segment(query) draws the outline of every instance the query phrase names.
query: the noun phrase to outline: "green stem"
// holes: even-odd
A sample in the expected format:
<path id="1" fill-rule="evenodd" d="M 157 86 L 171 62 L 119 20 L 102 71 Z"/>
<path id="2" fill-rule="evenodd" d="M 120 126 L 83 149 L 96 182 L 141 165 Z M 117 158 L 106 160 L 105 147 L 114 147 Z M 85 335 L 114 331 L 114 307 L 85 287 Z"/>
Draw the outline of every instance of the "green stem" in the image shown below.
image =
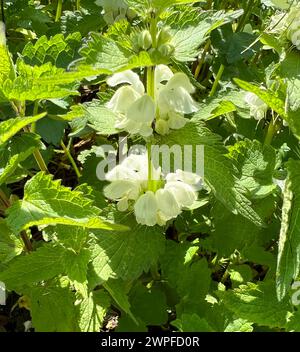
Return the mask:
<path id="1" fill-rule="evenodd" d="M 30 252 L 33 250 L 32 244 L 31 243 L 28 237 L 26 232 L 24 231 L 21 232 L 21 237 L 27 251 Z M 4 192 L 0 189 L 0 199 L 2 202 L 5 208 L 9 208 L 11 205 L 10 201 Z"/>
<path id="2" fill-rule="evenodd" d="M 57 5 L 56 13 L 55 22 L 59 22 L 60 18 L 61 18 L 62 10 L 62 0 L 58 0 Z"/>
<path id="3" fill-rule="evenodd" d="M 34 103 L 33 116 L 36 116 L 38 113 L 39 104 L 39 100 L 36 100 Z M 31 125 L 31 132 L 35 133 L 36 129 L 36 122 L 33 122 Z"/>
<path id="4" fill-rule="evenodd" d="M 244 13 L 236 29 L 236 32 L 242 31 L 250 14 L 251 10 L 255 4 L 256 1 L 255 0 L 253 1 L 248 0 L 248 3 Z"/>
<path id="5" fill-rule="evenodd" d="M 147 93 L 154 101 L 155 99 L 155 78 L 154 80 L 155 72 L 155 67 L 147 67 Z M 148 162 L 148 190 L 153 191 L 155 190 L 155 187 L 154 182 L 152 178 L 152 169 L 151 150 L 151 142 L 147 142 Z"/>
<path id="6" fill-rule="evenodd" d="M 194 75 L 195 79 L 198 79 L 200 73 L 203 65 L 204 63 L 205 58 L 206 54 L 210 48 L 211 42 L 209 39 L 205 46 L 202 53 L 201 57 L 198 62 L 198 64 L 195 71 Z"/>
<path id="7" fill-rule="evenodd" d="M 66 155 L 71 163 L 78 178 L 80 178 L 82 176 L 69 150 L 66 146 L 63 141 L 61 141 L 61 145 Z"/>
<path id="8" fill-rule="evenodd" d="M 151 18 L 150 25 L 150 32 L 152 39 L 152 46 L 153 48 L 157 48 L 157 27 L 158 19 L 155 13 L 153 13 Z"/>
<path id="9" fill-rule="evenodd" d="M 277 131 L 277 128 L 275 119 L 272 116 L 272 120 L 271 120 L 269 125 L 268 128 L 264 143 L 264 145 L 271 145 L 273 139 Z"/>
<path id="10" fill-rule="evenodd" d="M 213 95 L 215 94 L 220 80 L 223 74 L 225 67 L 223 64 L 221 64 L 218 72 L 214 82 L 213 86 L 209 95 L 209 97 L 215 96 Z"/>
<path id="11" fill-rule="evenodd" d="M 49 173 L 47 166 L 44 160 L 42 155 L 38 149 L 36 149 L 33 153 L 35 159 L 41 171 L 46 172 L 44 173 Z M 33 131 L 27 126 L 25 128 L 24 126 L 24 131 L 29 133 Z"/>
<path id="12" fill-rule="evenodd" d="M 80 0 L 77 0 L 76 3 L 76 10 L 79 11 L 80 11 L 81 5 L 80 4 Z"/>

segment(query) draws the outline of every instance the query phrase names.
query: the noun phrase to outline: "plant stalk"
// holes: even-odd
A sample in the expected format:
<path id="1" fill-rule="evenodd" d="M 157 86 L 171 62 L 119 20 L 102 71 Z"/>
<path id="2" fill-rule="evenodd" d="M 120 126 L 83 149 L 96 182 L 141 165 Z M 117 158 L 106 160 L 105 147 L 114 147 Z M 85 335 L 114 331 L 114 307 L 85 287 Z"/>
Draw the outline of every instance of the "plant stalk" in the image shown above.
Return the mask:
<path id="1" fill-rule="evenodd" d="M 56 13 L 55 22 L 59 22 L 61 17 L 62 11 L 62 0 L 58 0 L 57 5 Z"/>
<path id="2" fill-rule="evenodd" d="M 210 97 L 214 96 L 215 92 L 216 93 L 219 82 L 223 74 L 225 67 L 223 64 L 221 64 L 216 77 L 212 88 L 210 93 L 209 96 Z"/>
<path id="3" fill-rule="evenodd" d="M 61 146 L 63 149 L 66 155 L 71 163 L 78 178 L 80 178 L 82 176 L 76 164 L 74 159 L 71 154 L 69 149 L 66 146 L 62 140 L 61 142 Z"/>
<path id="4" fill-rule="evenodd" d="M 26 232 L 24 231 L 21 232 L 21 237 L 27 251 L 30 252 L 33 250 L 32 244 L 31 243 L 28 237 Z M 0 198 L 2 202 L 5 207 L 5 208 L 9 208 L 11 205 L 11 204 L 5 193 L 0 189 Z"/>

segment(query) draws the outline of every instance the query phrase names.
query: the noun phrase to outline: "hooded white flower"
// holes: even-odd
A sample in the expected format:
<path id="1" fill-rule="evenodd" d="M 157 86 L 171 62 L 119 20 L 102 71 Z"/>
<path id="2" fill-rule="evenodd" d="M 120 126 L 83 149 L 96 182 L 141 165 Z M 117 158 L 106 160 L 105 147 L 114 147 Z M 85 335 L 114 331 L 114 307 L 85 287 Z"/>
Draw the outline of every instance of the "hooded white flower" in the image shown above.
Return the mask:
<path id="1" fill-rule="evenodd" d="M 148 158 L 147 153 L 139 155 L 133 154 L 128 157 L 119 165 L 115 167 L 106 175 L 106 179 L 112 183 L 104 188 L 104 193 L 106 197 L 117 202 L 117 207 L 119 211 L 125 211 L 133 207 L 137 222 L 143 225 L 152 226 L 157 224 L 161 226 L 165 225 L 169 220 L 174 219 L 185 209 L 192 207 L 197 199 L 197 192 L 201 187 L 201 177 L 192 173 L 179 170 L 166 176 L 165 180 L 162 180 L 161 168 L 156 168 L 152 165 L 151 175 L 153 180 L 157 181 L 157 185 L 156 190 L 148 190 Z"/>
<path id="2" fill-rule="evenodd" d="M 104 188 L 104 193 L 107 198 L 118 202 L 118 209 L 121 211 L 126 211 L 129 206 L 129 201 L 136 201 L 143 192 L 147 190 L 148 182 L 148 159 L 147 154 L 137 155 L 131 154 L 119 165 L 115 167 L 106 175 L 106 179 L 111 182 L 109 185 Z M 156 170 L 152 165 L 152 178 L 159 181 L 161 172 L 160 168 Z"/>
<path id="3" fill-rule="evenodd" d="M 116 128 L 123 129 L 132 134 L 139 134 L 145 137 L 149 136 L 153 133 L 152 124 L 155 118 L 157 112 L 158 114 L 156 122 L 156 131 L 161 134 L 167 134 L 170 129 L 178 129 L 183 127 L 187 121 L 183 115 L 197 111 L 197 107 L 190 94 L 194 92 L 194 88 L 191 84 L 187 76 L 183 73 L 179 73 L 173 74 L 171 70 L 166 65 L 158 65 L 155 71 L 155 102 L 149 95 L 145 94 L 145 88 L 138 75 L 130 70 L 115 74 L 106 81 L 110 86 L 114 87 L 120 84 L 128 84 L 118 89 L 112 98 L 106 105 L 119 116 L 116 124 Z"/>
<path id="4" fill-rule="evenodd" d="M 124 0 L 96 0 L 95 3 L 103 8 L 103 17 L 107 24 L 111 24 L 126 17 L 132 18 L 136 15 L 133 11 L 128 8 L 128 6 Z"/>
<path id="5" fill-rule="evenodd" d="M 107 107 L 113 111 L 118 115 L 118 120 L 115 126 L 116 128 L 123 129 L 132 134 L 140 134 L 145 137 L 148 137 L 153 133 L 151 125 L 155 117 L 155 105 L 153 99 L 145 93 L 145 88 L 138 75 L 130 70 L 129 70 L 115 74 L 106 81 L 110 86 L 114 87 L 120 84 L 126 83 L 130 85 L 123 86 L 117 90 L 111 100 L 107 103 Z"/>
<path id="6" fill-rule="evenodd" d="M 254 117 L 258 121 L 264 118 L 268 109 L 268 105 L 263 102 L 256 94 L 250 92 L 246 94 L 244 99 L 246 103 L 250 106 L 250 115 Z"/>
<path id="7" fill-rule="evenodd" d="M 173 74 L 169 67 L 164 65 L 157 65 L 155 72 L 156 96 L 157 105 L 159 113 L 159 117 L 156 122 L 156 131 L 160 134 L 164 135 L 168 133 L 170 129 L 178 129 L 183 128 L 187 121 L 184 117 L 185 114 L 190 114 L 198 110 L 197 106 L 190 94 L 194 93 L 195 89 L 189 80 L 189 79 L 184 73 L 180 72 Z M 162 82 L 168 82 L 165 84 Z"/>

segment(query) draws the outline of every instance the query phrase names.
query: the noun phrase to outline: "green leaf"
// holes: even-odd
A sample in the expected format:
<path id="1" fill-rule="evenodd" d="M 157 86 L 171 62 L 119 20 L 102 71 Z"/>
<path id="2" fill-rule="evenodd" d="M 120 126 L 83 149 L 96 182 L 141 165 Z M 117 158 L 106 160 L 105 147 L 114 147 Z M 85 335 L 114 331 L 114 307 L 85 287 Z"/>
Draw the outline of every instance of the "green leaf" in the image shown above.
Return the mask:
<path id="1" fill-rule="evenodd" d="M 19 167 L 20 163 L 25 160 L 33 153 L 36 148 L 42 148 L 42 144 L 40 140 L 39 136 L 31 133 L 23 133 L 23 134 L 15 136 L 7 142 L 0 146 L 0 185 L 5 182 L 9 183 L 18 180 L 18 167 L 22 171 Z"/>
<path id="2" fill-rule="evenodd" d="M 0 144 L 4 143 L 14 136 L 16 134 L 25 127 L 30 124 L 37 121 L 45 116 L 46 116 L 47 113 L 42 113 L 40 114 L 35 116 L 27 117 L 19 117 L 11 119 L 9 119 L 0 123 Z"/>
<path id="3" fill-rule="evenodd" d="M 34 44 L 32 42 L 28 42 L 25 46 L 22 52 L 22 56 L 25 62 L 31 66 L 43 64 L 49 62 L 60 67 L 65 67 L 73 60 L 74 56 L 80 45 L 81 39 L 81 34 L 78 32 L 69 35 L 65 38 L 63 34 L 58 34 L 48 39 L 45 35 L 40 37 Z"/>
<path id="4" fill-rule="evenodd" d="M 124 281 L 120 280 L 109 280 L 103 284 L 103 287 L 109 292 L 111 296 L 119 307 L 127 314 L 128 314 L 135 323 L 138 324 L 137 320 L 135 318 L 131 312 L 131 306 L 127 295 L 128 293 L 126 288 L 126 284 Z"/>
<path id="5" fill-rule="evenodd" d="M 0 219 L 0 260 L 1 264 L 5 264 L 11 260 L 15 257 L 22 253 L 23 249 L 23 244 L 21 240 L 19 238 L 12 234 L 7 225 L 4 219 Z"/>
<path id="6" fill-rule="evenodd" d="M 291 287 L 292 280 L 297 278 L 300 268 L 300 263 L 298 254 L 300 249 L 300 162 L 298 161 L 291 160 L 287 163 L 288 175 L 288 179 L 287 179 L 284 191 L 284 198 L 282 210 L 281 228 L 278 249 L 278 257 L 276 277 L 277 293 L 278 298 L 282 300 Z"/>
<path id="7" fill-rule="evenodd" d="M 116 122 L 116 115 L 110 110 L 101 104 L 99 100 L 93 100 L 93 101 L 84 105 L 85 113 L 85 117 L 88 121 L 88 125 L 95 130 L 98 134 L 103 135 L 109 135 L 118 133 L 119 131 L 114 127 Z"/>
<path id="8" fill-rule="evenodd" d="M 213 332 L 214 330 L 204 318 L 200 318 L 197 314 L 193 313 L 194 314 L 183 314 L 177 319 L 171 322 L 171 324 L 177 328 L 180 332 Z"/>
<path id="9" fill-rule="evenodd" d="M 193 61 L 199 53 L 199 48 L 205 41 L 207 39 L 210 32 L 218 27 L 239 17 L 244 12 L 239 10 L 234 12 L 225 13 L 221 11 L 214 13 L 209 13 L 209 12 L 199 15 L 195 10 L 194 14 L 194 18 L 190 15 L 194 13 L 190 9 L 188 9 L 191 20 L 187 20 L 187 16 L 181 13 L 175 16 L 171 16 L 167 21 L 172 24 L 170 32 L 172 36 L 170 43 L 175 49 L 174 58 L 180 62 Z"/>
<path id="10" fill-rule="evenodd" d="M 61 287 L 59 286 L 47 284 L 29 288 L 25 292 L 30 300 L 30 311 L 32 319 L 32 324 L 36 332 L 73 332 L 77 330 L 76 323 L 76 312 L 74 304 L 75 297 L 69 289 L 68 287 Z"/>
<path id="11" fill-rule="evenodd" d="M 287 321 L 287 312 L 292 309 L 288 299 L 278 302 L 277 299 L 274 283 L 270 281 L 271 282 L 262 282 L 258 284 L 248 283 L 248 285 L 242 285 L 237 289 L 225 291 L 218 291 L 217 294 L 226 308 L 236 314 L 240 318 L 259 325 L 277 328 L 284 328 Z"/>
<path id="12" fill-rule="evenodd" d="M 4 96 L 6 100 L 11 101 L 11 100 L 24 101 L 28 100 L 31 101 L 47 99 L 61 98 L 72 95 L 78 95 L 78 92 L 74 88 L 74 86 L 70 86 L 70 82 L 74 82 L 80 78 L 75 77 L 78 73 L 67 72 L 63 69 L 58 68 L 49 63 L 39 66 L 31 66 L 27 65 L 19 59 L 17 63 L 17 67 L 19 76 L 14 79 L 6 79 L 0 88 L 0 92 Z"/>
<path id="13" fill-rule="evenodd" d="M 105 221 L 99 217 L 100 210 L 94 206 L 92 201 L 84 196 L 81 192 L 73 191 L 69 188 L 62 186 L 59 180 L 53 181 L 51 176 L 40 172 L 31 179 L 25 186 L 23 200 L 16 202 L 9 208 L 7 221 L 11 229 L 16 233 L 35 225 L 52 225 L 57 224 L 70 225 L 74 225 L 87 228 L 113 230 L 126 230 L 127 228 L 121 225 L 112 224 Z"/>
<path id="14" fill-rule="evenodd" d="M 251 196 L 257 198 L 261 198 L 265 197 L 274 191 L 277 187 L 273 182 L 273 175 L 275 171 L 277 159 L 275 149 L 267 145 L 263 145 L 258 141 L 255 140 L 251 141 L 245 138 L 245 140 L 237 143 L 233 146 L 229 148 L 230 153 L 229 155 L 232 160 L 234 160 L 239 171 L 239 179 L 240 184 L 251 192 Z"/>
<path id="15" fill-rule="evenodd" d="M 29 285 L 40 281 L 49 279 L 63 272 L 63 267 L 65 250 L 61 247 L 48 245 L 45 245 L 29 255 L 18 256 L 10 262 L 8 268 L 0 273 L 0 280 L 4 282 L 8 288 L 18 290 L 25 285 Z"/>
<path id="16" fill-rule="evenodd" d="M 246 320 L 242 319 L 235 319 L 227 325 L 224 331 L 225 332 L 252 332 L 253 330 L 252 323 L 250 323 Z"/>
<path id="17" fill-rule="evenodd" d="M 278 97 L 272 92 L 263 89 L 253 84 L 241 80 L 235 77 L 234 82 L 243 89 L 247 91 L 251 92 L 255 94 L 262 100 L 273 110 L 279 115 L 283 118 L 287 120 L 287 115 L 285 111 L 285 104 L 283 100 L 282 100 Z"/>
<path id="18" fill-rule="evenodd" d="M 6 46 L 7 45 L 2 44 L 0 40 L 0 84 L 2 85 L 3 83 L 6 79 L 14 76 L 12 61 L 10 55 L 10 54 Z"/>
<path id="19" fill-rule="evenodd" d="M 80 50 L 80 54 L 83 58 L 79 62 L 79 67 L 82 65 L 91 65 L 95 70 L 102 69 L 107 70 L 110 72 L 118 71 L 125 67 L 128 63 L 130 56 L 133 56 L 129 50 L 122 47 L 116 42 L 114 40 L 107 38 L 100 34 L 96 33 L 91 33 L 91 40 L 87 44 L 87 45 Z"/>
<path id="20" fill-rule="evenodd" d="M 229 257 L 236 249 L 243 252 L 253 244 L 264 245 L 271 239 L 267 236 L 271 232 L 271 228 L 259 228 L 252 222 L 239 215 L 235 215 L 230 212 L 221 204 L 217 202 L 212 209 L 213 227 L 212 235 L 205 241 L 211 242 L 212 250 L 217 252 L 219 256 Z M 256 211 L 266 222 L 270 220 L 277 206 L 276 199 L 273 195 L 262 200 L 256 200 L 254 204 Z"/>
<path id="21" fill-rule="evenodd" d="M 241 187 L 236 184 L 237 180 L 235 176 L 235 169 L 233 163 L 225 156 L 226 150 L 223 145 L 219 136 L 213 133 L 205 127 L 203 123 L 192 120 L 189 124 L 188 122 L 185 127 L 177 131 L 170 133 L 167 138 L 162 138 L 159 144 L 166 144 L 170 146 L 174 144 L 198 146 L 204 145 L 204 182 L 209 186 L 216 197 L 231 211 L 235 214 L 239 213 L 259 226 L 263 224 L 262 220 L 252 208 L 251 203 L 244 195 L 242 192 Z M 194 165 L 197 160 L 193 160 Z M 194 149 L 194 158 L 196 153 Z"/>
<path id="22" fill-rule="evenodd" d="M 165 241 L 161 227 L 150 227 L 137 225 L 134 218 L 123 218 L 122 223 L 127 225 L 131 228 L 130 232 L 112 233 L 94 232 L 95 234 L 90 242 L 90 247 L 92 251 L 92 270 L 95 276 L 93 280 L 96 284 L 106 281 L 110 278 L 128 280 L 137 278 L 143 271 L 147 272 L 151 266 L 157 261 L 159 255 L 163 252 Z"/>
<path id="23" fill-rule="evenodd" d="M 101 328 L 107 311 L 110 305 L 110 299 L 107 293 L 104 290 L 92 291 L 87 298 L 83 299 L 79 302 L 79 309 L 78 307 L 79 314 L 78 323 L 81 332 L 100 332 L 100 328 Z"/>
<path id="24" fill-rule="evenodd" d="M 133 315 L 139 318 L 147 325 L 152 325 L 152 326 L 165 324 L 168 320 L 167 305 L 165 293 L 157 287 L 153 285 L 151 288 L 147 288 L 139 282 L 135 286 L 130 292 L 130 301 L 132 308 Z"/>

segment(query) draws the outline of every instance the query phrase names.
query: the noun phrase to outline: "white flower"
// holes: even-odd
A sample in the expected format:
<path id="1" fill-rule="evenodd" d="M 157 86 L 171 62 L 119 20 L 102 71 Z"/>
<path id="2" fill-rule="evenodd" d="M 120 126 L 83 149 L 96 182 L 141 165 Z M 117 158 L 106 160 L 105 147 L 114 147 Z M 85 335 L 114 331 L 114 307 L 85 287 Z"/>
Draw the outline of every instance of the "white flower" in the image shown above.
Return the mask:
<path id="1" fill-rule="evenodd" d="M 166 65 L 157 65 L 155 72 L 156 96 L 157 105 L 159 113 L 159 118 L 156 123 L 156 131 L 160 134 L 164 135 L 168 133 L 170 129 L 178 129 L 183 128 L 187 121 L 184 117 L 185 114 L 190 114 L 198 110 L 197 106 L 190 94 L 194 93 L 195 89 L 189 80 L 189 79 L 184 73 L 180 72 L 174 74 Z M 166 81 L 166 85 L 162 83 Z"/>
<path id="2" fill-rule="evenodd" d="M 138 75 L 130 70 L 115 74 L 106 81 L 110 86 L 114 87 L 120 84 L 128 84 L 119 88 L 106 106 L 117 114 L 118 119 L 115 127 L 126 131 L 132 134 L 139 134 L 145 137 L 150 136 L 153 132 L 152 125 L 157 112 L 156 131 L 163 135 L 169 133 L 169 129 L 180 129 L 186 124 L 187 120 L 183 115 L 192 113 L 198 110 L 197 106 L 190 94 L 195 90 L 188 78 L 184 73 L 173 73 L 166 65 L 157 65 L 155 72 L 155 102 L 149 95 L 145 94 L 145 88 Z"/>
<path id="3" fill-rule="evenodd" d="M 115 74 L 106 81 L 112 87 L 125 83 L 130 85 L 123 86 L 117 90 L 111 100 L 107 103 L 107 107 L 113 111 L 118 115 L 118 120 L 115 127 L 121 129 L 125 130 L 132 134 L 140 134 L 145 137 L 147 137 L 151 135 L 153 131 L 151 126 L 155 116 L 155 104 L 152 98 L 145 93 L 145 89 L 138 75 L 132 71 L 128 70 L 123 72 Z"/>
<path id="4" fill-rule="evenodd" d="M 246 94 L 244 99 L 246 103 L 250 106 L 250 115 L 254 117 L 258 121 L 264 118 L 268 109 L 268 105 L 263 102 L 256 94 L 250 92 Z"/>
<path id="5" fill-rule="evenodd" d="M 198 196 L 197 191 L 200 189 L 201 177 L 192 173 L 179 170 L 166 176 L 165 180 L 162 180 L 161 168 L 155 169 L 153 165 L 151 170 L 152 180 L 157 181 L 155 189 L 148 189 L 148 157 L 147 152 L 139 155 L 132 154 L 125 159 L 121 164 L 116 166 L 106 175 L 106 179 L 112 183 L 104 188 L 104 193 L 106 197 L 117 202 L 117 207 L 119 211 L 125 211 L 133 207 L 137 222 L 142 225 L 153 226 L 157 224 L 161 226 L 165 225 L 169 220 L 174 219 L 185 209 L 192 207 Z"/>
<path id="6" fill-rule="evenodd" d="M 127 210 L 129 206 L 129 201 L 136 201 L 143 192 L 147 190 L 148 182 L 148 159 L 147 154 L 137 155 L 131 154 L 119 165 L 115 167 L 106 175 L 106 179 L 111 182 L 109 185 L 104 188 L 104 193 L 107 198 L 118 202 L 118 208 L 121 212 Z M 156 169 L 152 165 L 152 178 L 159 181 L 161 172 L 160 168 Z"/>
<path id="7" fill-rule="evenodd" d="M 154 226 L 157 222 L 157 215 L 158 207 L 157 200 L 154 193 L 151 191 L 147 191 L 145 194 L 141 195 L 137 202 L 135 203 L 134 210 L 137 222 L 140 224 L 150 226 Z"/>
<path id="8" fill-rule="evenodd" d="M 103 8 L 103 17 L 107 24 L 111 24 L 121 19 L 125 18 L 128 13 L 128 7 L 124 0 L 96 0 L 95 3 Z"/>

